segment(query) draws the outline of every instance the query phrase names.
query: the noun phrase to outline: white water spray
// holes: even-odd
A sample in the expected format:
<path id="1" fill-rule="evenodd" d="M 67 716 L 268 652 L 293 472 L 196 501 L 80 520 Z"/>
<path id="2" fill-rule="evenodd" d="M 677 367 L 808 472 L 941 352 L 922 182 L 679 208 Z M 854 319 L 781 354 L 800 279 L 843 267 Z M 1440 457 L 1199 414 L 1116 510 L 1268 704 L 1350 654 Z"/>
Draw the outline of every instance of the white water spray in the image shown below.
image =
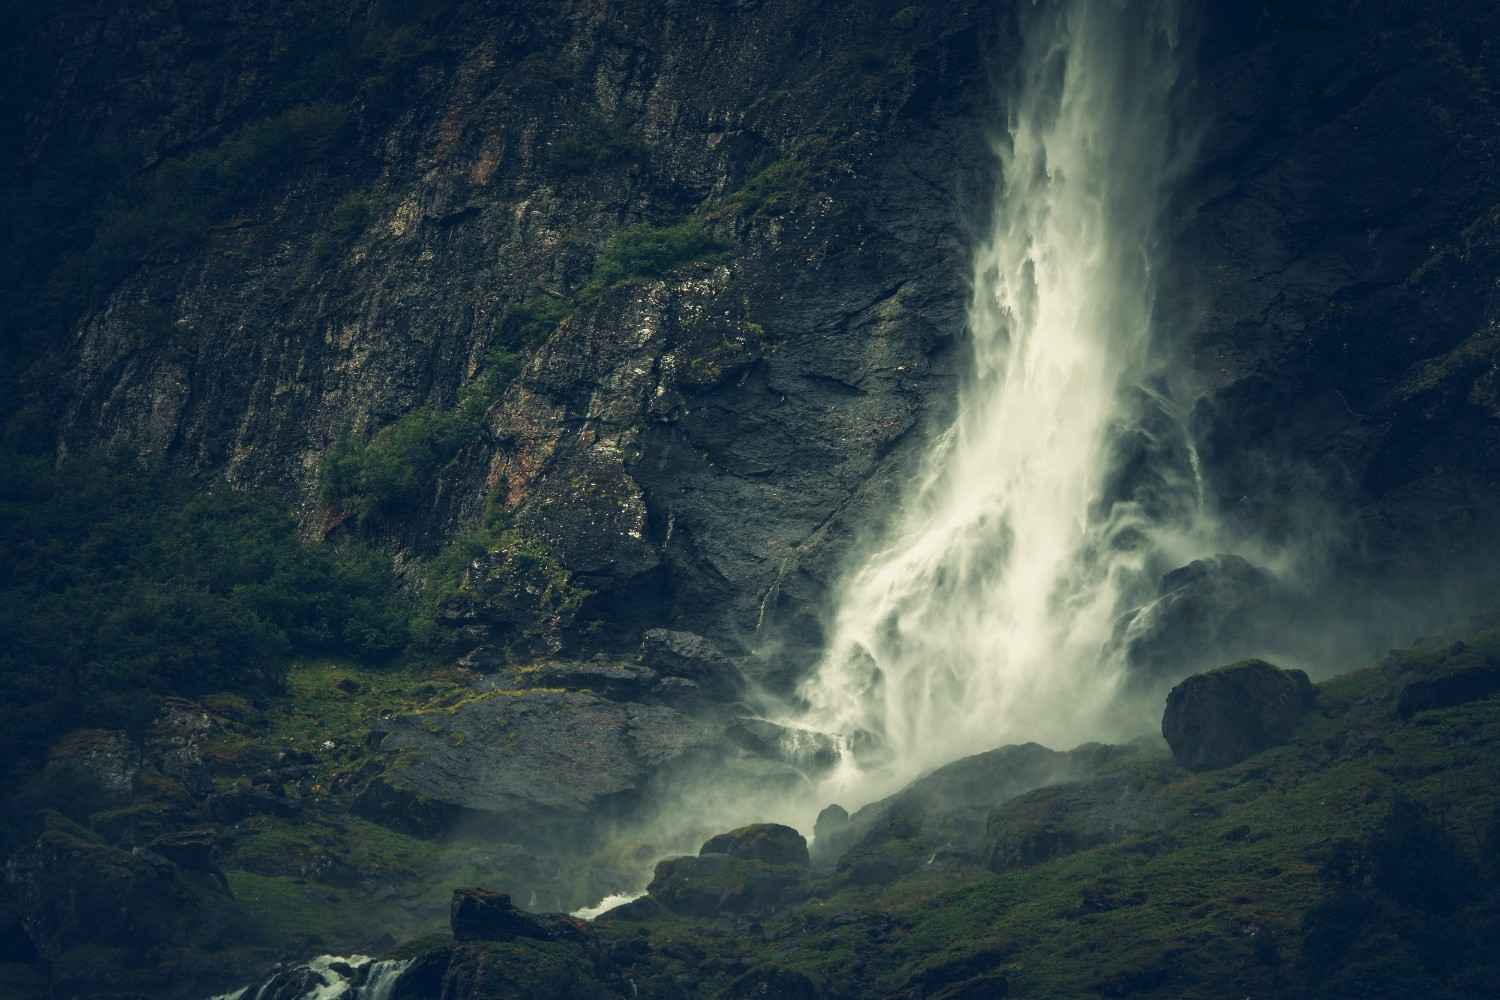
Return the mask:
<path id="1" fill-rule="evenodd" d="M 1035 5 L 1023 13 L 1021 57 L 1008 106 L 1006 134 L 996 145 L 1002 177 L 989 237 L 976 251 L 968 319 L 974 360 L 953 425 L 930 447 L 916 482 L 888 535 L 843 582 L 826 655 L 801 692 L 810 708 L 800 724 L 846 736 L 849 751 L 824 794 L 852 805 L 890 790 L 931 766 L 999 744 L 1034 739 L 1057 745 L 1114 735 L 1106 717 L 1117 679 L 1100 657 L 1126 587 L 1139 578 L 1163 528 L 1130 496 L 1106 496 L 1113 441 L 1135 423 L 1139 387 L 1150 376 L 1157 237 L 1163 193 L 1176 165 L 1169 111 L 1177 81 L 1175 8 L 1169 3 L 1069 0 Z"/>

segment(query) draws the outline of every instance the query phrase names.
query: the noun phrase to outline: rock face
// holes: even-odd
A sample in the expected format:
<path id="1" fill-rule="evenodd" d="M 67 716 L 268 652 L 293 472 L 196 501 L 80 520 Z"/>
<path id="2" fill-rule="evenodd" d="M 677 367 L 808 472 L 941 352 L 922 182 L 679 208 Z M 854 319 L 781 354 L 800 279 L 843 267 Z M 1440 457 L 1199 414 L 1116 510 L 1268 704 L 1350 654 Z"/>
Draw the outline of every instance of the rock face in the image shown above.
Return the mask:
<path id="1" fill-rule="evenodd" d="M 1304 671 L 1283 670 L 1261 660 L 1250 660 L 1188 678 L 1170 691 L 1161 727 L 1175 759 L 1185 767 L 1196 770 L 1226 767 L 1289 739 L 1303 714 L 1315 703 L 1316 691 Z"/>

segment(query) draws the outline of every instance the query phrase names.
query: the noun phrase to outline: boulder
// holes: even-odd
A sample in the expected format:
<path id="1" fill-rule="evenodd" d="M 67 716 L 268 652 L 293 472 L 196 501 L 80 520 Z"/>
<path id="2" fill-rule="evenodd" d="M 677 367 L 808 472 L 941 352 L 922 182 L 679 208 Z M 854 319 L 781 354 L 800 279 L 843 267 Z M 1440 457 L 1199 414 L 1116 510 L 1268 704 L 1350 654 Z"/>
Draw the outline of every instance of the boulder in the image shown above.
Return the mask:
<path id="1" fill-rule="evenodd" d="M 784 825 L 767 823 L 750 825 L 712 837 L 700 848 L 700 855 L 721 854 L 740 859 L 758 861 L 773 865 L 792 865 L 806 867 L 811 863 L 805 838 L 797 830 Z"/>
<path id="2" fill-rule="evenodd" d="M 799 899 L 804 895 L 807 876 L 806 865 L 788 864 L 775 865 L 716 853 L 667 859 L 658 864 L 648 890 L 649 897 L 671 912 L 691 916 L 765 912 Z"/>
<path id="3" fill-rule="evenodd" d="M 1087 778 L 1123 752 L 1120 748 L 1086 745 L 1064 754 L 1033 743 L 1002 747 L 953 762 L 922 777 L 894 795 L 861 808 L 851 817 L 847 831 L 839 837 L 837 868 L 842 877 L 861 883 L 881 882 L 940 860 L 984 865 L 987 854 L 987 823 L 992 809 L 1042 785 Z M 819 846 L 820 862 L 827 857 Z"/>
<path id="4" fill-rule="evenodd" d="M 429 835 L 462 816 L 494 822 L 527 841 L 549 846 L 591 824 L 603 812 L 626 809 L 664 769 L 714 759 L 723 754 L 723 723 L 693 717 L 666 706 L 614 700 L 597 693 L 576 690 L 496 689 L 478 692 L 453 708 L 393 717 L 378 724 L 381 751 L 390 755 L 388 768 L 366 787 L 357 806 L 362 815 L 401 829 L 416 826 Z"/>
<path id="5" fill-rule="evenodd" d="M 837 804 L 830 804 L 820 812 L 815 822 L 814 833 L 813 850 L 820 859 L 824 859 L 836 856 L 845 846 L 846 835 L 850 826 L 850 817 L 846 809 Z"/>
<path id="6" fill-rule="evenodd" d="M 1301 670 L 1282 670 L 1262 660 L 1249 660 L 1188 678 L 1170 691 L 1161 729 L 1179 765 L 1197 770 L 1225 767 L 1290 739 L 1302 714 L 1314 704 L 1317 690 Z"/>
<path id="7" fill-rule="evenodd" d="M 543 923 L 531 915 L 515 908 L 509 895 L 480 888 L 454 889 L 450 907 L 450 927 L 457 941 L 503 941 L 519 937 L 545 940 L 550 936 Z"/>
<path id="8" fill-rule="evenodd" d="M 216 877 L 181 869 L 151 851 L 127 851 L 111 847 L 58 813 L 47 813 L 37 839 L 11 857 L 5 866 L 5 882 L 27 937 L 42 958 L 57 965 L 67 965 L 74 954 L 96 949 L 124 949 L 137 954 L 159 949 L 222 948 L 235 915 L 235 906 Z"/>
<path id="9" fill-rule="evenodd" d="M 82 814 L 127 802 L 131 795 L 134 777 L 139 768 L 139 756 L 134 750 L 126 733 L 112 730 L 76 730 L 66 735 L 50 749 L 48 761 L 38 783 L 47 789 L 48 798 L 70 811 Z"/>

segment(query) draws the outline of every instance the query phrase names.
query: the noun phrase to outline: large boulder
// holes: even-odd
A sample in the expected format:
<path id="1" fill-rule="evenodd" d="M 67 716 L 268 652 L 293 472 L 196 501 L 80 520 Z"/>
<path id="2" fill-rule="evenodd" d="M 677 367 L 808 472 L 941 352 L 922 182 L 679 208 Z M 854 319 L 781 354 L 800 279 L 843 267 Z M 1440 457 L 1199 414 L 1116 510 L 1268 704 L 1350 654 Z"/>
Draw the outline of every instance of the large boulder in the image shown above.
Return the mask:
<path id="1" fill-rule="evenodd" d="M 805 896 L 808 876 L 807 864 L 774 864 L 718 853 L 672 858 L 659 862 L 647 891 L 650 899 L 669 911 L 690 916 L 760 913 L 797 901 Z"/>
<path id="2" fill-rule="evenodd" d="M 1176 760 L 1185 767 L 1198 770 L 1230 766 L 1254 754 L 1289 740 L 1300 718 L 1316 701 L 1316 689 L 1303 671 L 1281 669 L 1261 660 L 1248 660 L 1188 678 L 1170 691 L 1161 728 Z"/>
<path id="3" fill-rule="evenodd" d="M 509 895 L 480 888 L 460 888 L 453 891 L 450 909 L 450 926 L 455 939 L 459 941 L 501 941 L 520 937 L 524 938 L 545 939 L 549 937 L 547 930 L 538 919 L 514 907 Z"/>
<path id="4" fill-rule="evenodd" d="M 758 861 L 773 865 L 792 865 L 806 867 L 811 863 L 806 839 L 793 828 L 781 824 L 765 823 L 750 825 L 712 837 L 700 848 L 700 855 L 721 854 L 740 859 Z"/>
<path id="5" fill-rule="evenodd" d="M 426 834 L 461 817 L 488 819 L 529 840 L 550 844 L 596 816 L 628 805 L 663 768 L 708 758 L 719 752 L 723 725 L 694 718 L 665 706 L 613 700 L 591 692 L 551 689 L 496 689 L 477 692 L 452 708 L 393 717 L 376 726 L 380 749 L 391 754 L 391 765 L 364 791 L 359 809 L 368 817 L 399 827 L 417 823 Z"/>
<path id="6" fill-rule="evenodd" d="M 82 816 L 93 811 L 123 804 L 130 799 L 134 778 L 140 766 L 139 754 L 132 746 L 127 734 L 122 731 L 89 729 L 70 732 L 50 748 L 47 764 L 36 785 L 45 790 L 47 799 L 71 814 Z"/>
<path id="7" fill-rule="evenodd" d="M 857 883 L 881 882 L 935 862 L 983 865 L 987 854 L 987 824 L 991 809 L 1041 786 L 1089 777 L 1120 755 L 1120 749 L 1091 744 L 1063 753 L 1033 743 L 999 748 L 959 760 L 929 773 L 892 796 L 859 809 L 830 847 L 841 876 Z M 827 864 L 831 856 L 819 846 L 819 863 Z"/>
<path id="8" fill-rule="evenodd" d="M 1456 671 L 1434 677 L 1418 679 L 1407 684 L 1401 691 L 1397 706 L 1398 716 L 1404 720 L 1419 712 L 1450 707 L 1500 694 L 1500 665 L 1486 665 Z"/>

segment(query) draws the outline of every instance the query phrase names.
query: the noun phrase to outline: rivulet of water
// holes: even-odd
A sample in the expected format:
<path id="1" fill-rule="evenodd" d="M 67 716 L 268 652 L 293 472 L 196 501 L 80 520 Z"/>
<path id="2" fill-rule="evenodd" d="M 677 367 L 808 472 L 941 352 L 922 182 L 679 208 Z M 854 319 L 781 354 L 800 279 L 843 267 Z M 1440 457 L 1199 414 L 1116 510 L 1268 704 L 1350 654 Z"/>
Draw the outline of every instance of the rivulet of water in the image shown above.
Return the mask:
<path id="1" fill-rule="evenodd" d="M 1128 583 L 1140 577 L 1157 527 L 1139 499 L 1110 493 L 1118 442 L 1136 428 L 1154 371 L 1153 332 L 1162 208 L 1181 155 L 1172 114 L 1180 63 L 1176 4 L 1125 0 L 1063 0 L 1020 5 L 1021 46 L 994 146 L 1001 174 L 987 239 L 975 249 L 968 320 L 973 356 L 954 423 L 932 443 L 902 509 L 840 586 L 826 653 L 800 693 L 809 709 L 798 723 L 845 737 L 848 751 L 826 794 L 857 801 L 881 794 L 929 767 L 998 744 L 1033 739 L 1058 745 L 1111 735 L 1107 717 L 1117 678 L 1100 656 Z"/>

